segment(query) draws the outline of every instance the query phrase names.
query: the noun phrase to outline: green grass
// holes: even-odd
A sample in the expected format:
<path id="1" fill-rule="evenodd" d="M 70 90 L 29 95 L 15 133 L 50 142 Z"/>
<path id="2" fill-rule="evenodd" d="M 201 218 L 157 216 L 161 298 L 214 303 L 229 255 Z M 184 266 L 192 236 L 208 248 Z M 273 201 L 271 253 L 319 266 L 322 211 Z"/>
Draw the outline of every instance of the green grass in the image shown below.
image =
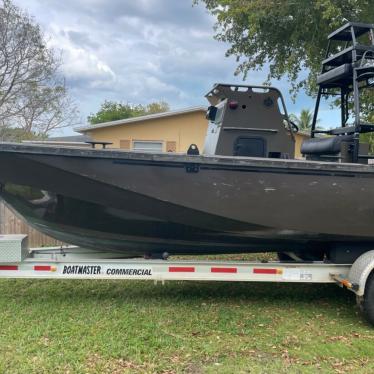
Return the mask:
<path id="1" fill-rule="evenodd" d="M 314 285 L 202 282 L 168 282 L 163 286 L 144 281 L 102 281 L 0 280 L 0 373 L 111 373 L 311 373 L 374 373 L 374 330 L 362 320 L 355 305 L 354 295 L 333 285 Z"/>

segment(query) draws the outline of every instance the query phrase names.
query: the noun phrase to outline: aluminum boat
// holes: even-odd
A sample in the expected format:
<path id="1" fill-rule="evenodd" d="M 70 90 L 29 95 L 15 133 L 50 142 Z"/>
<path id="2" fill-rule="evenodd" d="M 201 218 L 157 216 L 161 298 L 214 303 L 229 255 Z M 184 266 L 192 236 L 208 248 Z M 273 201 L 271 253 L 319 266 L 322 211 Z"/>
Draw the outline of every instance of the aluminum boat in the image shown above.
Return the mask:
<path id="1" fill-rule="evenodd" d="M 371 159 L 364 144 L 360 144 L 360 133 L 374 132 L 374 125 L 361 122 L 360 116 L 360 91 L 374 87 L 374 25 L 349 23 L 330 35 L 328 49 L 318 81 L 319 90 L 310 140 L 304 142 L 301 149 L 306 159 L 294 160 L 294 134 L 299 128 L 290 121 L 281 92 L 275 88 L 230 84 L 216 84 L 206 96 L 210 103 L 207 113 L 209 123 L 204 147 L 201 151 L 193 143 L 186 154 L 128 152 L 123 150 L 8 143 L 0 143 L 0 179 L 1 197 L 32 226 L 44 233 L 62 241 L 88 248 L 120 252 L 125 257 L 142 256 L 159 257 L 166 254 L 206 254 L 278 251 L 280 259 L 325 260 L 336 262 L 351 262 L 363 252 L 374 248 L 374 167 L 367 161 Z M 341 93 L 341 124 L 337 129 L 321 130 L 316 128 L 320 98 Z M 354 96 L 354 123 L 349 125 L 348 98 Z M 343 42 L 347 48 L 337 53 L 331 44 Z M 368 34 L 368 45 L 358 44 L 355 39 Z"/>

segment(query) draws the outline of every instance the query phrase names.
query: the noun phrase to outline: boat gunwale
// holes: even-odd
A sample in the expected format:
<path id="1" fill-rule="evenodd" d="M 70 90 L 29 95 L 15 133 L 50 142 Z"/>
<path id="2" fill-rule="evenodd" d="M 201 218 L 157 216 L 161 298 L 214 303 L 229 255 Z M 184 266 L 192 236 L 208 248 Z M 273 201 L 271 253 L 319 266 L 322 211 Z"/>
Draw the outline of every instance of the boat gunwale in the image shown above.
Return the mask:
<path id="1" fill-rule="evenodd" d="M 374 174 L 374 165 L 366 164 L 343 163 L 290 159 L 281 159 L 229 156 L 223 156 L 189 155 L 181 153 L 146 153 L 135 151 L 128 151 L 117 149 L 96 149 L 79 147 L 40 145 L 27 145 L 19 143 L 0 142 L 0 153 L 8 153 L 55 156 L 86 158 L 98 158 L 118 160 L 119 162 L 124 161 L 159 163 L 193 164 L 204 165 L 230 166 L 235 168 L 245 168 L 258 167 L 272 169 L 290 169 L 310 171 L 324 171 L 336 173 L 343 172 L 348 172 L 368 174 Z"/>

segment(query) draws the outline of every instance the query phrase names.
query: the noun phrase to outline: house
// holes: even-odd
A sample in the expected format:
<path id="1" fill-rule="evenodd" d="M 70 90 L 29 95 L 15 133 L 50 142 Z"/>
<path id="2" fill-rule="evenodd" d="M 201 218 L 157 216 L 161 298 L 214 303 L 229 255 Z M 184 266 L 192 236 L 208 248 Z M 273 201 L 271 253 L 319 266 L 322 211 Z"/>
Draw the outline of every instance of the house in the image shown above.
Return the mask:
<path id="1" fill-rule="evenodd" d="M 207 128 L 207 121 L 205 117 L 206 107 L 193 107 L 179 110 L 114 121 L 81 127 L 74 130 L 90 137 L 93 141 L 111 142 L 113 148 L 120 148 L 126 150 L 133 150 L 155 152 L 186 152 L 189 147 L 193 142 L 202 150 Z"/>
<path id="2" fill-rule="evenodd" d="M 114 121 L 80 127 L 74 130 L 89 137 L 94 141 L 114 143 L 110 147 L 128 150 L 133 150 L 153 152 L 186 152 L 191 144 L 196 144 L 201 151 L 203 149 L 208 123 L 206 116 L 206 107 L 193 107 L 179 110 Z M 295 158 L 301 158 L 300 147 L 303 141 L 310 136 L 304 132 L 300 132 L 295 135 Z"/>
<path id="3" fill-rule="evenodd" d="M 295 135 L 295 158 L 300 159 L 304 158 L 303 157 L 300 151 L 302 142 L 310 138 L 310 133 L 308 132 L 299 130 Z"/>
<path id="4" fill-rule="evenodd" d="M 51 137 L 50 137 L 46 140 L 26 140 L 22 141 L 22 143 L 50 145 L 53 146 L 62 146 L 85 147 L 89 147 L 90 145 L 91 144 L 86 143 L 92 139 L 88 136 L 84 135 L 71 135 L 73 136 Z"/>

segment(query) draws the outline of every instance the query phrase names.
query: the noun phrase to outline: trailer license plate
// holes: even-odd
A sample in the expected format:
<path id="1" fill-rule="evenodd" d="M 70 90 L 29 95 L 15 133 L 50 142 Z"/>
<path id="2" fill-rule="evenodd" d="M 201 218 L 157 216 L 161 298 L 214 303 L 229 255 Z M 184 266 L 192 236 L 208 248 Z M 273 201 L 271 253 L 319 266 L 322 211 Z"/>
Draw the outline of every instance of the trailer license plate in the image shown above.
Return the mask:
<path id="1" fill-rule="evenodd" d="M 285 268 L 283 272 L 283 277 L 281 277 L 285 280 L 294 281 L 311 281 L 312 279 L 312 274 L 309 272 L 301 269 L 295 268 Z"/>

